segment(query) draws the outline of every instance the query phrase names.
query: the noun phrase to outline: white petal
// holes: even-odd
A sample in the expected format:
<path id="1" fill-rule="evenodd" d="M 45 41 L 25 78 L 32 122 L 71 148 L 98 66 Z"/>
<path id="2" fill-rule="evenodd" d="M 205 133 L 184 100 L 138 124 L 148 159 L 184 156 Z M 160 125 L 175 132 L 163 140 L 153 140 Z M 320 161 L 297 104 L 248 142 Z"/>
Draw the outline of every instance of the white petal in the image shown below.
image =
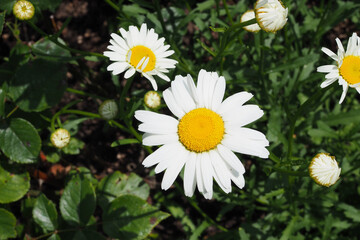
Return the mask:
<path id="1" fill-rule="evenodd" d="M 172 165 L 171 163 L 165 172 L 165 173 L 162 180 L 161 188 L 164 190 L 166 190 L 172 185 L 179 174 L 189 156 L 189 152 L 186 150 L 181 150 L 183 151 L 178 151 L 176 155 L 174 155 L 173 159 L 169 160 L 172 161 Z"/>
<path id="2" fill-rule="evenodd" d="M 180 119 L 182 118 L 182 117 L 185 113 L 181 107 L 178 104 L 175 100 L 173 95 L 171 87 L 167 89 L 163 92 L 163 97 L 166 104 L 170 110 L 174 115 Z"/>
<path id="3" fill-rule="evenodd" d="M 257 156 L 261 158 L 268 158 L 269 154 L 268 150 L 265 147 L 269 145 L 269 142 L 266 140 L 260 141 L 262 140 L 256 140 L 245 138 L 244 138 L 234 135 L 227 134 L 222 141 L 222 144 L 233 151 L 249 155 Z"/>
<path id="4" fill-rule="evenodd" d="M 339 78 L 334 78 L 330 79 L 326 79 L 320 86 L 322 88 L 324 88 L 328 86 L 337 80 Z"/>
<path id="5" fill-rule="evenodd" d="M 141 110 L 136 110 L 135 113 L 134 117 L 138 120 L 145 123 L 154 124 L 158 123 L 159 125 L 164 123 L 165 122 L 169 122 L 172 124 L 178 124 L 178 121 L 174 118 L 170 116 L 163 114 L 153 112 L 149 111 Z"/>
<path id="6" fill-rule="evenodd" d="M 238 108 L 253 97 L 254 96 L 250 93 L 244 91 L 235 94 L 229 97 L 224 100 L 219 108 L 218 113 L 221 115 L 226 112 L 231 111 L 235 108 Z"/>
<path id="7" fill-rule="evenodd" d="M 214 177 L 218 183 L 221 188 L 227 193 L 231 191 L 231 183 L 230 174 L 224 162 L 224 161 L 218 153 L 217 151 L 212 151 L 209 153 L 210 157 L 211 163 L 213 167 L 214 171 Z"/>
<path id="8" fill-rule="evenodd" d="M 126 50 L 129 50 L 129 47 L 124 39 L 117 34 L 113 33 L 112 32 L 111 36 L 119 46 Z"/>
<path id="9" fill-rule="evenodd" d="M 177 154 L 178 151 L 181 147 L 179 143 L 175 143 L 173 144 L 166 144 L 162 146 L 155 151 L 153 153 L 146 157 L 142 163 L 144 167 L 150 167 L 163 161 L 166 160 L 172 159 L 172 156 Z"/>
<path id="10" fill-rule="evenodd" d="M 221 144 L 220 143 L 217 147 L 217 150 L 219 154 L 226 163 L 233 169 L 241 174 L 245 173 L 245 169 L 243 165 L 234 153 L 226 147 Z"/>
<path id="11" fill-rule="evenodd" d="M 335 65 L 325 65 L 321 66 L 317 68 L 317 72 L 327 73 L 337 69 L 337 66 Z"/>
<path id="12" fill-rule="evenodd" d="M 202 157 L 202 154 L 197 154 L 196 165 L 196 181 L 199 192 L 203 193 L 204 191 L 204 187 L 202 173 L 201 166 L 202 160 L 201 162 Z"/>
<path id="13" fill-rule="evenodd" d="M 231 126 L 240 126 L 238 127 L 244 126 L 250 123 L 255 121 L 263 116 L 264 112 L 256 105 L 244 105 L 237 109 L 233 109 L 232 111 L 229 111 L 222 115 L 222 117 L 225 123 L 225 129 L 226 129 Z"/>
<path id="14" fill-rule="evenodd" d="M 213 186 L 213 170 L 210 158 L 208 152 L 204 152 L 203 154 L 202 152 L 201 165 L 202 174 L 204 185 L 204 189 L 205 187 L 206 192 L 212 192 Z"/>
<path id="15" fill-rule="evenodd" d="M 178 136 L 176 133 L 168 134 L 157 134 L 145 133 L 143 136 L 143 145 L 148 146 L 155 146 L 160 145 L 173 143 L 178 141 Z"/>
<path id="16" fill-rule="evenodd" d="M 343 84 L 343 90 L 339 103 L 340 105 L 344 100 L 348 90 L 348 85 L 347 84 Z"/>
<path id="17" fill-rule="evenodd" d="M 205 70 L 201 69 L 198 75 L 197 88 L 196 87 L 198 99 L 198 107 L 204 107 L 204 93 L 203 89 L 205 84 L 204 81 L 205 81 L 204 79 L 207 74 L 207 72 Z"/>
<path id="18" fill-rule="evenodd" d="M 150 82 L 154 90 L 157 91 L 158 87 L 157 88 L 157 84 L 155 80 L 152 75 L 146 74 L 148 73 L 143 73 L 143 76 L 147 78 Z"/>
<path id="19" fill-rule="evenodd" d="M 338 56 L 333 52 L 329 49 L 324 47 L 323 46 L 321 50 L 326 54 L 333 59 L 333 60 L 338 61 Z"/>
<path id="20" fill-rule="evenodd" d="M 110 64 L 107 68 L 108 71 L 113 71 L 112 74 L 115 75 L 119 74 L 125 71 L 129 66 L 129 64 L 125 62 L 117 62 Z"/>
<path id="21" fill-rule="evenodd" d="M 186 80 L 186 78 L 180 76 L 176 76 L 175 80 L 171 82 L 171 87 L 174 98 L 176 101 L 178 106 L 182 108 L 182 110 L 186 113 L 196 108 L 194 101 L 187 90 L 184 84 Z"/>
<path id="22" fill-rule="evenodd" d="M 191 197 L 193 196 L 195 190 L 196 184 L 196 165 L 197 157 L 196 153 L 192 152 L 191 151 L 188 159 L 185 165 L 184 176 L 184 191 L 186 196 Z"/>
<path id="23" fill-rule="evenodd" d="M 124 78 L 128 79 L 129 78 L 134 75 L 136 71 L 135 68 L 132 67 L 128 69 L 125 73 Z"/>
<path id="24" fill-rule="evenodd" d="M 225 78 L 221 76 L 218 80 L 215 87 L 212 102 L 212 110 L 216 112 L 220 106 L 224 96 L 225 92 L 226 85 Z"/>

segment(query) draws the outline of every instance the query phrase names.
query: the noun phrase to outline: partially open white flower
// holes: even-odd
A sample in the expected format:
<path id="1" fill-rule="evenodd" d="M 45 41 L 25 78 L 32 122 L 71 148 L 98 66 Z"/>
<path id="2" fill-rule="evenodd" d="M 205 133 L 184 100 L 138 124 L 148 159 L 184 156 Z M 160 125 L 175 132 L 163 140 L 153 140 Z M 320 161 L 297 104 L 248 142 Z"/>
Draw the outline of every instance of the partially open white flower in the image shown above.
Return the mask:
<path id="1" fill-rule="evenodd" d="M 35 9 L 32 3 L 28 1 L 24 0 L 20 0 L 16 2 L 13 7 L 13 13 L 15 16 L 17 18 L 21 20 L 29 20 L 34 16 L 35 10 Z"/>
<path id="2" fill-rule="evenodd" d="M 242 23 L 251 20 L 255 18 L 255 14 L 254 10 L 248 10 L 242 15 L 240 21 Z M 257 32 L 261 30 L 260 26 L 256 23 L 254 24 L 248 25 L 243 27 L 246 31 L 253 32 Z"/>
<path id="3" fill-rule="evenodd" d="M 268 32 L 275 32 L 283 28 L 287 21 L 288 10 L 289 9 L 284 7 L 283 3 L 279 0 L 258 0 L 255 5 L 255 13 L 257 21 L 260 27 L 264 30 Z"/>
<path id="4" fill-rule="evenodd" d="M 147 29 L 147 25 L 145 23 L 141 25 L 140 32 L 136 26 L 130 26 L 128 32 L 121 28 L 120 29 L 121 36 L 114 33 L 110 34 L 113 39 L 110 40 L 111 45 L 107 46 L 110 51 L 105 51 L 104 55 L 110 58 L 111 61 L 115 61 L 115 63 L 110 64 L 107 68 L 108 71 L 112 71 L 113 76 L 126 71 L 124 77 L 129 78 L 137 71 L 147 78 L 151 83 L 154 90 L 157 90 L 157 84 L 153 76 L 156 75 L 169 82 L 170 80 L 164 73 L 168 72 L 170 68 L 175 68 L 176 60 L 166 58 L 175 52 L 172 50 L 168 50 L 170 46 L 164 44 L 165 39 L 163 38 L 158 39 L 158 34 L 154 33 L 154 29 Z"/>
<path id="5" fill-rule="evenodd" d="M 52 133 L 50 139 L 53 145 L 58 148 L 63 148 L 69 144 L 70 140 L 70 134 L 67 129 L 60 128 L 58 129 Z"/>
<path id="6" fill-rule="evenodd" d="M 354 88 L 360 93 L 360 37 L 358 37 L 356 33 L 352 33 L 354 34 L 349 38 L 346 52 L 339 38 L 336 38 L 336 42 L 338 46 L 338 50 L 336 54 L 329 49 L 324 47 L 321 50 L 330 57 L 338 63 L 335 65 L 324 65 L 317 68 L 317 72 L 328 73 L 325 77 L 326 80 L 320 85 L 321 88 L 325 88 L 337 80 L 338 80 L 339 85 L 342 85 L 343 91 L 340 99 L 339 104 L 341 104 L 345 98 L 349 87 Z"/>
<path id="7" fill-rule="evenodd" d="M 320 185 L 328 187 L 336 183 L 336 182 L 339 178 L 341 170 L 338 165 L 336 161 L 334 156 L 330 156 L 330 154 L 326 153 L 318 153 L 312 160 L 309 166 L 310 177 L 313 178 L 314 181 Z"/>
<path id="8" fill-rule="evenodd" d="M 247 92 L 239 92 L 223 100 L 226 84 L 224 77 L 220 76 L 215 72 L 208 72 L 200 70 L 196 87 L 190 74 L 185 77 L 177 75 L 169 88 L 163 92 L 163 97 L 170 110 L 176 117 L 170 116 L 149 111 L 139 110 L 135 112 L 135 118 L 142 122 L 139 126 L 139 131 L 146 132 L 143 136 L 143 144 L 147 146 L 163 145 L 142 162 L 145 167 L 156 165 L 155 174 L 165 171 L 161 186 L 165 191 L 171 186 L 184 166 L 184 189 L 185 195 L 191 197 L 196 187 L 208 199 L 212 198 L 213 192 L 213 178 L 225 193 L 231 192 L 231 180 L 241 189 L 245 184 L 244 176 L 245 168 L 233 151 L 266 159 L 270 154 L 266 148 L 269 144 L 264 134 L 256 130 L 244 127 L 263 116 L 263 112 L 257 105 L 244 104 L 254 96 Z"/>
<path id="9" fill-rule="evenodd" d="M 149 91 L 145 94 L 144 98 L 144 102 L 147 107 L 151 109 L 155 109 L 159 107 L 161 103 L 161 98 L 159 93 L 155 91 Z"/>

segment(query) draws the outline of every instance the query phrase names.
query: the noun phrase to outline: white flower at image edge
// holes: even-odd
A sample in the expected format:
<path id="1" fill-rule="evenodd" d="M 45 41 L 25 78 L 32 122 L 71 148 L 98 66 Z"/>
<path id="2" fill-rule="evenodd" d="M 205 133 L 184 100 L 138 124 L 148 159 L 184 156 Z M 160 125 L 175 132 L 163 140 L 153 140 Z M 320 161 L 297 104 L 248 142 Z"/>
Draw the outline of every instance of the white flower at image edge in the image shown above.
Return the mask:
<path id="1" fill-rule="evenodd" d="M 233 151 L 266 159 L 270 154 L 265 147 L 270 144 L 263 133 L 244 126 L 262 117 L 264 113 L 257 105 L 243 105 L 254 96 L 247 92 L 240 92 L 229 97 L 223 101 L 226 85 L 224 77 L 220 76 L 215 72 L 208 72 L 201 70 L 198 76 L 197 87 L 189 74 L 185 77 L 179 75 L 171 82 L 171 86 L 163 92 L 164 101 L 176 118 L 170 116 L 149 111 L 139 110 L 135 112 L 135 118 L 142 122 L 139 126 L 139 131 L 146 132 L 143 136 L 143 144 L 147 146 L 163 145 L 143 161 L 144 167 L 150 167 L 157 164 L 155 174 L 165 171 L 161 186 L 165 191 L 171 186 L 184 166 L 184 191 L 186 196 L 192 197 L 196 187 L 207 199 L 211 199 L 213 194 L 213 178 L 225 193 L 231 192 L 231 180 L 240 188 L 244 188 L 245 182 L 244 178 L 245 168 Z"/>
<path id="2" fill-rule="evenodd" d="M 129 32 L 120 27 L 121 36 L 112 32 L 111 37 L 110 44 L 107 48 L 111 51 L 105 51 L 104 55 L 108 57 L 112 61 L 116 61 L 107 67 L 107 71 L 112 71 L 113 76 L 126 71 L 124 77 L 128 78 L 134 75 L 137 70 L 139 72 L 150 81 L 154 90 L 157 90 L 157 84 L 153 76 L 156 75 L 165 80 L 170 81 L 169 77 L 164 74 L 170 71 L 167 69 L 175 68 L 176 60 L 166 58 L 175 52 L 172 50 L 168 50 L 170 46 L 164 44 L 165 39 L 163 38 L 158 39 L 158 34 L 154 33 L 154 29 L 147 29 L 147 25 L 145 23 L 141 25 L 140 32 L 136 26 L 129 26 Z"/>
<path id="3" fill-rule="evenodd" d="M 310 177 L 314 179 L 314 181 L 320 185 L 328 187 L 336 183 L 336 182 L 339 178 L 341 170 L 338 165 L 336 161 L 334 156 L 330 156 L 330 154 L 326 153 L 318 153 L 312 160 L 309 166 Z"/>
<path id="4" fill-rule="evenodd" d="M 283 28 L 287 22 L 288 8 L 285 8 L 283 4 L 280 0 L 258 0 L 255 5 L 254 9 L 257 21 L 259 25 L 264 31 L 271 32 L 275 32 Z"/>
<path id="5" fill-rule="evenodd" d="M 343 90 L 339 103 L 340 105 L 344 100 L 346 95 L 349 87 L 354 88 L 360 93 L 360 39 L 355 32 L 350 38 L 349 37 L 346 52 L 339 38 L 336 38 L 336 42 L 338 47 L 337 55 L 329 49 L 324 47 L 321 50 L 330 57 L 338 63 L 335 65 L 324 65 L 317 68 L 317 72 L 327 73 L 325 76 L 326 80 L 319 87 L 324 88 L 336 81 L 342 86 Z"/>

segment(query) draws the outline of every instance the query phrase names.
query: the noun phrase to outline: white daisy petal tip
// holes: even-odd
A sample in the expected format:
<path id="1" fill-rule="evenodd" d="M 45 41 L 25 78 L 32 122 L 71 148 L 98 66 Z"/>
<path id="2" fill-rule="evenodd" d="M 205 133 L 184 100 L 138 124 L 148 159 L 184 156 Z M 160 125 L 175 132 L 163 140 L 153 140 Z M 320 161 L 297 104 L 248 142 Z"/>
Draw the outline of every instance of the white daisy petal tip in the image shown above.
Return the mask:
<path id="1" fill-rule="evenodd" d="M 341 168 L 339 168 L 337 161 L 336 161 L 334 156 L 330 156 L 330 154 L 326 153 L 318 153 L 312 160 L 309 166 L 309 170 L 310 176 L 318 185 L 329 187 L 335 184 L 338 180 L 340 178 Z"/>
<path id="2" fill-rule="evenodd" d="M 242 15 L 240 21 L 242 23 L 251 20 L 255 18 L 255 14 L 254 10 L 248 10 Z M 253 32 L 257 32 L 261 30 L 260 26 L 256 23 L 254 24 L 248 25 L 243 27 L 246 31 Z"/>
<path id="3" fill-rule="evenodd" d="M 208 72 L 202 69 L 199 73 L 197 86 L 190 76 L 176 76 L 170 87 L 162 93 L 166 104 L 177 119 L 167 115 L 141 110 L 135 111 L 135 118 L 141 122 L 140 130 L 144 132 L 143 139 L 143 144 L 149 146 L 164 145 L 147 157 L 142 164 L 146 167 L 156 165 L 155 173 L 165 172 L 161 188 L 165 190 L 169 189 L 184 166 L 184 191 L 186 196 L 192 197 L 196 188 L 207 199 L 211 199 L 213 195 L 213 181 L 215 180 L 225 193 L 231 193 L 231 180 L 241 189 L 245 186 L 244 174 L 245 170 L 239 159 L 232 151 L 231 144 L 226 144 L 225 140 L 234 135 L 233 127 L 241 128 L 243 123 L 249 123 L 258 119 L 264 112 L 256 105 L 242 105 L 254 95 L 246 92 L 236 94 L 225 103 L 224 113 L 220 112 L 223 102 L 223 90 L 219 91 L 217 87 L 225 90 L 225 78 L 213 72 Z M 243 142 L 251 142 L 243 148 L 239 148 L 241 153 L 258 157 L 267 158 L 269 153 L 266 148 L 269 144 L 264 134 L 255 130 L 249 129 L 235 134 Z M 225 114 L 233 122 L 230 129 L 225 122 Z M 228 113 L 233 111 L 240 111 L 236 116 Z M 160 150 L 171 148 L 171 151 Z M 221 106 L 218 108 L 212 105 Z M 238 145 L 234 147 L 235 151 Z"/>
<path id="4" fill-rule="evenodd" d="M 154 33 L 154 29 L 148 29 L 146 24 L 144 22 L 141 26 L 140 30 L 135 26 L 129 26 L 129 30 L 120 29 L 121 36 L 115 33 L 111 34 L 112 39 L 108 48 L 111 51 L 105 51 L 103 56 L 107 56 L 112 61 L 123 64 L 116 69 L 112 66 L 106 70 L 111 71 L 115 75 L 122 73 L 127 69 L 124 78 L 128 78 L 134 75 L 136 71 L 142 74 L 151 81 L 152 86 L 156 91 L 157 86 L 153 79 L 153 74 L 167 81 L 170 79 L 162 73 L 167 71 L 167 69 L 175 68 L 177 61 L 167 58 L 175 52 L 172 50 L 167 50 L 164 44 L 164 38 L 158 39 L 158 35 Z"/>
<path id="5" fill-rule="evenodd" d="M 337 54 L 327 48 L 323 47 L 321 49 L 324 53 L 337 62 L 337 65 L 324 65 L 317 68 L 317 72 L 326 73 L 325 78 L 326 80 L 319 86 L 322 88 L 326 87 L 337 80 L 340 86 L 341 84 L 343 88 L 343 92 L 340 99 L 339 104 L 341 104 L 344 100 L 349 87 L 353 88 L 357 88 L 360 83 L 360 42 L 359 38 L 355 32 L 349 39 L 346 51 L 338 38 L 336 38 L 336 41 L 338 48 Z"/>
<path id="6" fill-rule="evenodd" d="M 254 8 L 256 18 L 259 26 L 260 26 L 260 28 L 267 32 L 276 32 L 284 27 L 287 21 L 288 10 L 289 9 L 284 7 L 283 3 L 279 0 L 258 0 L 255 5 L 255 10 Z"/>

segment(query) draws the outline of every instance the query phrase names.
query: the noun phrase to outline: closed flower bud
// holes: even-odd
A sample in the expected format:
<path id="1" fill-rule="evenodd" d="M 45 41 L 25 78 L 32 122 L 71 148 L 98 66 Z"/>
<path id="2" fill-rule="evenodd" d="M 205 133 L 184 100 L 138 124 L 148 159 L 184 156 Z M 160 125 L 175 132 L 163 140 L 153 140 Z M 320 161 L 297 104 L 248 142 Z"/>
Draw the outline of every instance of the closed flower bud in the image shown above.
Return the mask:
<path id="1" fill-rule="evenodd" d="M 66 129 L 60 128 L 58 129 L 52 133 L 50 139 L 53 145 L 58 148 L 60 149 L 63 148 L 69 144 L 70 140 L 70 134 Z"/>
<path id="2" fill-rule="evenodd" d="M 339 178 L 341 170 L 338 165 L 336 161 L 334 156 L 330 156 L 330 154 L 326 153 L 318 153 L 312 160 L 309 166 L 310 177 L 317 183 L 320 185 L 328 187 L 336 183 L 336 182 Z"/>
<path id="3" fill-rule="evenodd" d="M 17 19 L 18 18 L 20 20 L 29 20 L 34 16 L 35 10 L 35 9 L 32 3 L 28 1 L 24 0 L 20 0 L 16 2 L 13 7 L 13 13 Z"/>
<path id="4" fill-rule="evenodd" d="M 258 0 L 255 5 L 255 13 L 257 21 L 259 25 L 264 31 L 269 32 L 275 32 L 283 28 L 287 21 L 288 10 L 289 9 L 284 7 L 283 3 L 279 0 Z"/>
<path id="5" fill-rule="evenodd" d="M 242 15 L 240 21 L 242 23 L 251 20 L 255 18 L 255 14 L 254 10 L 248 10 Z M 261 30 L 260 26 L 256 23 L 254 24 L 248 25 L 243 27 L 246 31 L 253 32 L 257 32 Z"/>
<path id="6" fill-rule="evenodd" d="M 117 103 L 113 100 L 106 100 L 100 105 L 99 109 L 99 113 L 103 119 L 107 120 L 111 120 L 115 118 L 117 116 L 118 112 L 118 107 Z"/>
<path id="7" fill-rule="evenodd" d="M 145 94 L 144 98 L 144 102 L 147 107 L 151 109 L 155 109 L 159 107 L 161 102 L 161 98 L 158 92 L 154 91 L 149 91 Z"/>

